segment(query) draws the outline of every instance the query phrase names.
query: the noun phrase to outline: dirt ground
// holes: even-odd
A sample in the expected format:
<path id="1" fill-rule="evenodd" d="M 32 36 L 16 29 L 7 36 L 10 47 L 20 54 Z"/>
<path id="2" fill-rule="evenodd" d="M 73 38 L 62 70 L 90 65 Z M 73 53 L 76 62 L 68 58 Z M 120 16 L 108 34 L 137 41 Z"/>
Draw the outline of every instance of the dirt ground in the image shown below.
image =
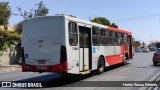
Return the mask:
<path id="1" fill-rule="evenodd" d="M 10 72 L 15 71 L 21 71 L 21 66 L 19 65 L 10 65 L 6 66 L 0 66 L 0 73 Z"/>

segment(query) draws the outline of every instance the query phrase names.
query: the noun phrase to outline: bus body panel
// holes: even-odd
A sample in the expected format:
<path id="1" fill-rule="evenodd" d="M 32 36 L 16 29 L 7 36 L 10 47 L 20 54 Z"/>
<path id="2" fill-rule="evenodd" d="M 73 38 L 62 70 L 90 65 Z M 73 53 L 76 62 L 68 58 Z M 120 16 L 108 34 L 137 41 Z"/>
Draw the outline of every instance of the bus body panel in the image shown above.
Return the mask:
<path id="1" fill-rule="evenodd" d="M 131 35 L 131 33 L 130 32 L 117 29 L 102 25 L 90 22 L 76 18 L 67 16 L 49 16 L 45 17 L 40 17 L 31 19 L 24 22 L 22 41 L 22 47 L 24 48 L 24 52 L 25 62 L 22 66 L 22 70 L 24 71 L 45 72 L 51 72 L 68 73 L 79 74 L 84 71 L 87 70 L 95 70 L 97 69 L 97 65 L 98 59 L 102 56 L 106 62 L 105 61 L 105 66 L 108 66 L 124 62 L 124 56 L 127 52 L 129 55 L 128 47 L 123 46 L 109 45 L 104 46 L 100 45 L 98 46 L 94 46 L 92 40 L 92 28 L 93 26 L 106 29 L 112 30 L 118 32 L 127 33 L 127 35 Z M 69 22 L 74 22 L 77 24 L 78 40 L 78 44 L 75 46 L 70 45 L 69 38 Z M 83 27 L 86 30 L 82 31 L 85 36 L 86 33 L 84 33 L 87 30 L 89 30 L 88 38 L 90 38 L 91 42 L 90 41 L 91 45 L 87 48 L 81 48 L 80 45 L 81 42 L 80 37 L 80 31 Z M 61 63 L 61 48 L 63 45 L 66 49 L 66 62 Z"/>
<path id="2" fill-rule="evenodd" d="M 70 46 L 69 41 L 69 32 L 68 34 L 69 30 L 68 24 L 70 21 L 74 21 L 67 17 L 63 17 L 65 18 L 65 33 L 66 37 L 65 35 L 66 38 L 65 39 L 67 52 L 67 56 L 68 68 L 68 73 L 80 74 L 79 69 L 79 43 L 78 46 Z"/>
<path id="3" fill-rule="evenodd" d="M 108 64 L 108 66 L 113 65 L 119 63 L 123 62 L 122 61 L 121 58 L 121 47 L 119 46 L 105 46 L 105 50 L 104 48 L 105 54 L 104 53 L 106 61 Z"/>
<path id="4" fill-rule="evenodd" d="M 64 23 L 61 22 L 64 22 L 64 18 L 62 17 L 37 17 L 39 18 L 30 19 L 26 21 L 24 21 L 23 26 L 24 24 L 22 35 L 22 47 L 24 48 L 24 52 L 25 64 L 27 65 L 44 66 L 48 67 L 47 66 L 59 65 L 60 63 L 60 55 L 61 45 L 64 45 L 65 47 L 65 37 L 64 30 L 61 29 L 64 29 Z M 40 71 L 44 71 L 43 68 L 42 70 L 38 70 Z M 35 67 L 35 71 L 37 68 L 39 67 Z M 34 71 L 33 69 L 32 71 Z M 53 71 L 55 71 L 54 69 Z"/>
<path id="5" fill-rule="evenodd" d="M 75 49 L 79 47 L 75 46 L 73 47 L 68 47 L 67 50 L 68 55 L 67 53 L 68 61 L 67 59 L 68 65 L 68 73 L 80 74 L 78 73 L 80 73 L 79 70 L 79 65 L 80 67 L 79 62 L 80 64 L 79 59 L 79 50 L 77 50 Z"/>

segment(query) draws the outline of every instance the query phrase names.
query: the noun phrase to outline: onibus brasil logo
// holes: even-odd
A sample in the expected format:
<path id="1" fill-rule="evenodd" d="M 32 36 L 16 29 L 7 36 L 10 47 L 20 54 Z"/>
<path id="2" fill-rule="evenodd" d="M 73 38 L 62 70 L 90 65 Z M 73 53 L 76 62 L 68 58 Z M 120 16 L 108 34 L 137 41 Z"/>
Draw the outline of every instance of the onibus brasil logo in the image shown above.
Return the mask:
<path id="1" fill-rule="evenodd" d="M 26 87 L 34 87 L 41 88 L 42 86 L 42 84 L 40 83 L 35 82 L 37 83 L 32 82 L 34 83 L 26 82 L 10 82 L 6 81 L 8 82 L 2 82 L 1 84 L 3 88 L 15 88 L 19 87 L 17 88 Z"/>

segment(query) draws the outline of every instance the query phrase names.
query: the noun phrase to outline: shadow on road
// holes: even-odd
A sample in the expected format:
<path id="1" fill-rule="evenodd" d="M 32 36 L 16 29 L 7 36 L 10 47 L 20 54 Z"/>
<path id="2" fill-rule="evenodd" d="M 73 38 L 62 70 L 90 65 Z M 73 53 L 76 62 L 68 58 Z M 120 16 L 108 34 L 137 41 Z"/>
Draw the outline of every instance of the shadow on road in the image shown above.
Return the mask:
<path id="1" fill-rule="evenodd" d="M 94 75 L 96 74 L 93 72 L 91 74 L 83 75 L 77 75 L 69 74 L 65 75 L 54 73 L 53 73 L 42 75 L 35 77 L 28 78 L 16 81 L 13 82 L 20 83 L 42 83 L 42 87 L 44 88 L 53 87 L 62 87 L 60 86 L 68 87 L 72 87 L 76 81 L 77 82 L 78 82 L 85 79 L 93 76 Z M 117 64 L 119 65 L 115 65 L 108 67 L 105 68 L 105 72 L 118 68 L 124 65 L 120 64 Z"/>
<path id="2" fill-rule="evenodd" d="M 150 65 L 151 66 L 156 67 L 160 67 L 160 63 L 157 63 L 157 66 L 152 65 L 154 64 Z"/>

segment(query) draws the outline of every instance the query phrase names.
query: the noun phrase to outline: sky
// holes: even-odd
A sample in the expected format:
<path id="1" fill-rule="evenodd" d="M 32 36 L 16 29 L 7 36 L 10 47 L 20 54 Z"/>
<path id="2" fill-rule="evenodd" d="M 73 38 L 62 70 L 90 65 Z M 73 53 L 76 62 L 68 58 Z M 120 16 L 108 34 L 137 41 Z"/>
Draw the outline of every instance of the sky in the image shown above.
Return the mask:
<path id="1" fill-rule="evenodd" d="M 46 6 L 49 10 L 48 16 L 62 13 L 68 15 L 73 15 L 80 19 L 89 20 L 89 18 L 94 19 L 92 18 L 99 17 L 104 17 L 108 19 L 112 23 L 116 23 L 120 29 L 131 31 L 135 39 L 141 42 L 145 42 L 147 44 L 151 41 L 160 41 L 160 0 L 62 0 L 13 0 L 0 0 L 0 2 L 7 1 L 9 1 L 9 4 L 13 13 L 18 13 L 18 11 L 15 7 L 22 7 L 23 10 L 27 10 L 36 8 L 35 6 L 38 2 L 43 1 Z M 10 25 L 14 25 L 20 21 L 24 20 L 23 19 L 22 17 L 12 15 L 9 20 Z"/>

